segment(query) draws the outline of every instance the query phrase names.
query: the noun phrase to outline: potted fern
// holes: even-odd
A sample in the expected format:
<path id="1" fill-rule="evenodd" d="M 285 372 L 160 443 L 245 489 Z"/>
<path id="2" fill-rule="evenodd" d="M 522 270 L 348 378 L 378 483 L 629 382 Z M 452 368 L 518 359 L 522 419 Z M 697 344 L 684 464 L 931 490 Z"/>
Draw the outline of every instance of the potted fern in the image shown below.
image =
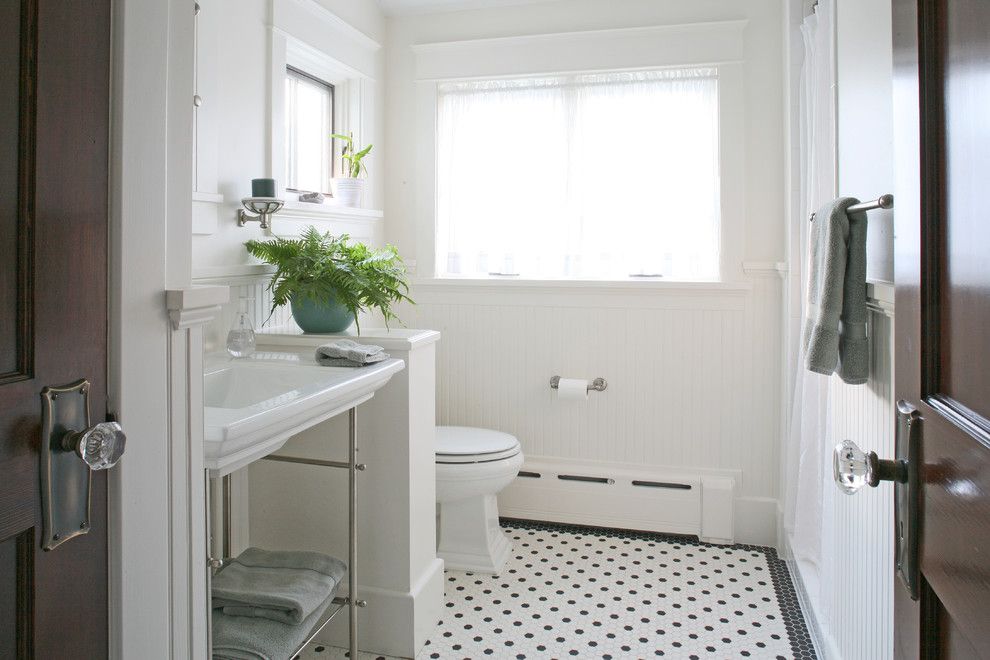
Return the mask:
<path id="1" fill-rule="evenodd" d="M 250 240 L 245 245 L 251 255 L 276 268 L 269 286 L 272 296 L 272 311 L 289 303 L 296 322 L 305 333 L 339 333 L 355 323 L 360 333 L 358 313 L 375 309 L 383 315 L 386 324 L 397 318 L 392 306 L 403 301 L 410 302 L 406 272 L 400 256 L 392 245 L 376 251 L 362 243 L 351 243 L 347 234 L 336 237 L 309 227 L 299 239 L 276 238 L 265 241 Z"/>
<path id="2" fill-rule="evenodd" d="M 360 150 L 355 147 L 352 135 L 332 134 L 333 138 L 345 141 L 341 156 L 348 176 L 334 177 L 334 196 L 341 205 L 354 207 L 359 206 L 365 183 L 365 179 L 361 178 L 362 171 L 366 173 L 367 169 L 363 163 L 363 159 L 369 154 L 373 146 L 370 144 Z"/>

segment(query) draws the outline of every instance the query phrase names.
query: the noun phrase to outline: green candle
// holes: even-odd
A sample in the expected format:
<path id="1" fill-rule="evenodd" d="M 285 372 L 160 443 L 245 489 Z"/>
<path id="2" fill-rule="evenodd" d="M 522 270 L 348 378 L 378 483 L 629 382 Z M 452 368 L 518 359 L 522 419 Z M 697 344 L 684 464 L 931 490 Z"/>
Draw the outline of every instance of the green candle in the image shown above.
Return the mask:
<path id="1" fill-rule="evenodd" d="M 268 178 L 257 178 L 252 180 L 252 197 L 276 197 L 276 183 L 274 179 Z"/>

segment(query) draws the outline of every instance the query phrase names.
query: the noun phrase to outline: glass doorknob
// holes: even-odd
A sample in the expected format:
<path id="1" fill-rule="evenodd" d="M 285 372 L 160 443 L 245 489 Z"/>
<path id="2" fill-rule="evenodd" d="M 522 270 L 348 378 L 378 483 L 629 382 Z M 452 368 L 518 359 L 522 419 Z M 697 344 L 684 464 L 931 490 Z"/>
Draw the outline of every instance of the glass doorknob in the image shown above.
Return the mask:
<path id="1" fill-rule="evenodd" d="M 865 485 L 876 487 L 882 481 L 907 482 L 907 466 L 905 461 L 895 460 L 881 460 L 874 451 L 865 452 L 849 439 L 835 446 L 833 457 L 833 467 L 834 479 L 838 487 L 847 494 L 853 494 Z"/>
<path id="2" fill-rule="evenodd" d="M 69 430 L 63 437 L 61 442 L 63 450 L 75 452 L 92 470 L 104 470 L 112 467 L 117 463 L 124 452 L 126 439 L 120 424 L 116 422 L 102 422 L 94 425 L 82 431 Z"/>

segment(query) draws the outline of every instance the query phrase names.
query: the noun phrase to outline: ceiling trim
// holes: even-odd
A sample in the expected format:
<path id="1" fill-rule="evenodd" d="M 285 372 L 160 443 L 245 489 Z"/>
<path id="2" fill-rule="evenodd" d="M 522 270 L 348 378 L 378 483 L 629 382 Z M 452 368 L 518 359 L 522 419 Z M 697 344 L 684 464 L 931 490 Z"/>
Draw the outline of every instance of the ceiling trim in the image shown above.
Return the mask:
<path id="1" fill-rule="evenodd" d="M 379 6 L 387 16 L 404 16 L 474 10 L 547 3 L 556 0 L 378 0 Z"/>

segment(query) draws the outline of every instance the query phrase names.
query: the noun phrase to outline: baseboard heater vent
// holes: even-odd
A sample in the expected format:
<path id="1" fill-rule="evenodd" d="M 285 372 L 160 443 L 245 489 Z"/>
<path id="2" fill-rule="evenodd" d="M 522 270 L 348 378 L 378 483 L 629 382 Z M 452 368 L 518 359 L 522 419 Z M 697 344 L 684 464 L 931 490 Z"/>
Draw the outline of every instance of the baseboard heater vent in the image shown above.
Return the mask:
<path id="1" fill-rule="evenodd" d="M 630 483 L 634 486 L 671 489 L 686 490 L 691 490 L 692 486 L 688 484 L 669 482 L 650 481 L 638 480 L 634 480 Z"/>
<path id="2" fill-rule="evenodd" d="M 558 473 L 557 478 L 564 481 L 574 481 L 605 484 L 610 485 L 615 483 L 613 479 L 602 477 L 598 477 L 581 475 L 559 474 Z"/>
<path id="3" fill-rule="evenodd" d="M 528 456 L 518 475 L 498 496 L 498 511 L 504 517 L 603 527 L 610 527 L 695 536 L 709 543 L 733 543 L 735 535 L 735 486 L 738 477 L 732 473 L 712 474 L 676 467 L 648 466 L 636 467 L 599 461 L 557 460 Z"/>

